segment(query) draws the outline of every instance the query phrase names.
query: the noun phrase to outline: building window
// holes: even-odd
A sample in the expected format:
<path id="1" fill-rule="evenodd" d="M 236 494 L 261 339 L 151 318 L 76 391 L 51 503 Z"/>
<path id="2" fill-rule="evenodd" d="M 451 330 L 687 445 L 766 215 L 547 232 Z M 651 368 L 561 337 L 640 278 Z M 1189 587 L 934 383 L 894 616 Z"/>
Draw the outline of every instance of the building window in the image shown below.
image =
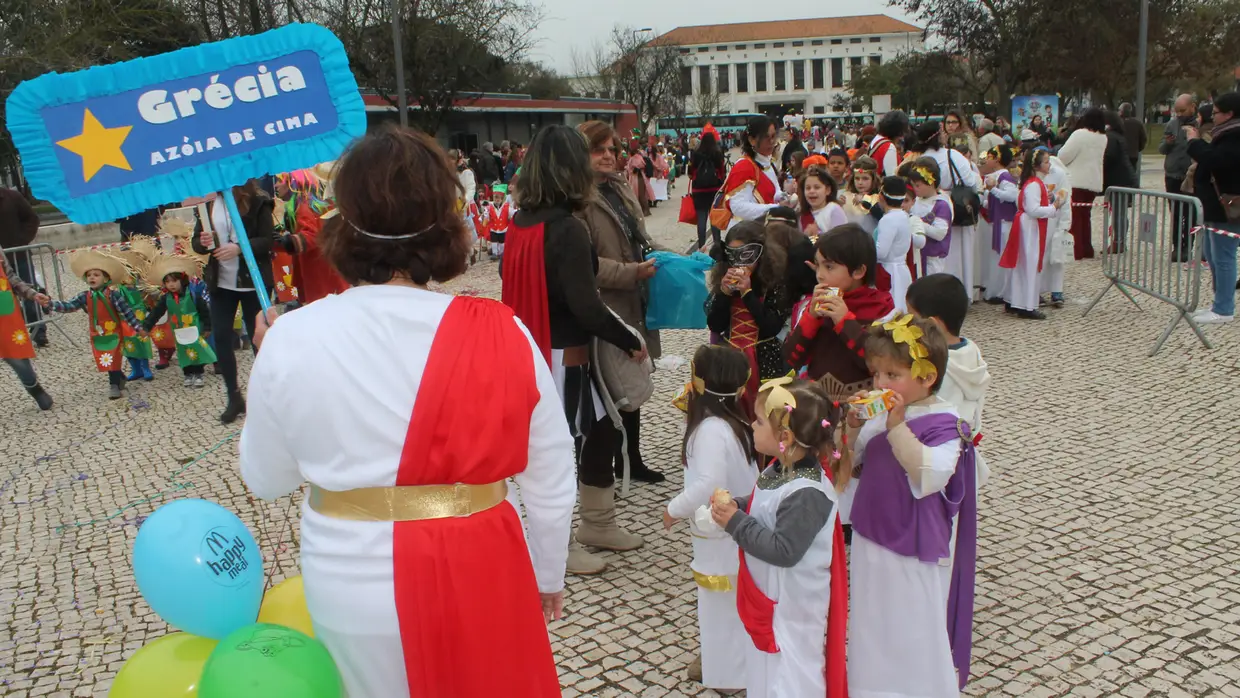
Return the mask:
<path id="1" fill-rule="evenodd" d="M 736 92 L 740 93 L 744 93 L 748 92 L 748 64 L 743 63 L 736 65 Z"/>
<path id="2" fill-rule="evenodd" d="M 729 50 L 727 46 L 716 46 L 715 49 L 717 52 L 721 52 Z"/>
<path id="3" fill-rule="evenodd" d="M 824 59 L 814 59 L 812 62 L 812 87 L 816 90 L 824 88 Z"/>
<path id="4" fill-rule="evenodd" d="M 784 42 L 776 42 L 772 44 L 773 49 L 774 48 L 782 48 L 785 46 Z"/>
<path id="5" fill-rule="evenodd" d="M 688 96 L 692 94 L 692 67 L 688 66 L 681 66 L 680 84 L 681 96 Z"/>
<path id="6" fill-rule="evenodd" d="M 755 49 L 763 49 L 767 46 L 766 45 L 765 43 L 755 43 L 754 46 Z"/>
<path id="7" fill-rule="evenodd" d="M 882 60 L 881 55 L 873 55 L 869 57 L 869 64 L 872 66 L 877 66 L 881 64 Z"/>
<path id="8" fill-rule="evenodd" d="M 755 82 L 755 91 L 760 92 L 765 92 L 768 90 L 767 79 L 767 64 L 764 62 L 754 62 Z"/>
<path id="9" fill-rule="evenodd" d="M 825 112 L 825 107 L 821 106 L 817 106 L 813 107 L 813 113 L 816 114 L 824 114 Z"/>
<path id="10" fill-rule="evenodd" d="M 843 88 L 843 58 L 831 58 L 831 84 L 832 88 Z"/>
<path id="11" fill-rule="evenodd" d="M 682 55 L 687 55 L 691 53 L 690 49 L 686 48 L 680 48 L 678 52 Z"/>
<path id="12" fill-rule="evenodd" d="M 746 50 L 747 46 L 747 45 L 743 44 L 739 44 L 734 47 L 734 49 L 739 51 L 742 50 Z"/>
<path id="13" fill-rule="evenodd" d="M 822 46 L 824 42 L 822 41 L 824 40 L 812 40 L 811 42 L 811 46 Z"/>
<path id="14" fill-rule="evenodd" d="M 797 60 L 792 62 L 793 72 L 793 90 L 805 90 L 805 60 Z"/>
<path id="15" fill-rule="evenodd" d="M 730 89 L 729 80 L 729 65 L 718 65 L 716 71 L 717 85 L 716 89 L 718 93 L 723 94 L 728 93 Z"/>
<path id="16" fill-rule="evenodd" d="M 705 53 L 709 51 L 709 47 L 698 47 L 697 50 L 698 53 Z"/>
<path id="17" fill-rule="evenodd" d="M 853 56 L 849 58 L 850 63 L 850 67 L 854 69 L 862 67 L 862 57 L 858 56 Z"/>
<path id="18" fill-rule="evenodd" d="M 831 45 L 841 45 L 842 43 L 842 39 L 831 39 Z"/>
<path id="19" fill-rule="evenodd" d="M 850 38 L 849 42 L 851 43 L 849 44 L 858 44 L 862 43 L 862 39 L 858 37 L 859 38 Z"/>
<path id="20" fill-rule="evenodd" d="M 792 42 L 792 47 L 802 47 L 804 46 L 804 42 L 802 41 L 796 41 Z"/>
<path id="21" fill-rule="evenodd" d="M 699 93 L 707 92 L 711 91 L 710 66 L 699 66 L 698 69 L 699 73 L 698 86 Z"/>
<path id="22" fill-rule="evenodd" d="M 882 41 L 881 37 L 869 37 L 869 42 L 872 43 L 878 43 Z"/>
<path id="23" fill-rule="evenodd" d="M 786 61 L 776 61 L 772 63 L 774 71 L 774 87 L 775 91 L 787 91 L 786 70 Z"/>

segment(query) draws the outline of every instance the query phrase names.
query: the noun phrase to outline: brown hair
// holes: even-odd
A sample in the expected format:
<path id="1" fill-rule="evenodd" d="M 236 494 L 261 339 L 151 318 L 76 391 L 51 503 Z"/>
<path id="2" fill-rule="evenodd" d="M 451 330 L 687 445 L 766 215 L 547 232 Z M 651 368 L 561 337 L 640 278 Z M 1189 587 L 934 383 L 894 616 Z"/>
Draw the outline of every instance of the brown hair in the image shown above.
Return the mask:
<path id="1" fill-rule="evenodd" d="M 250 178 L 245 184 L 232 187 L 232 191 L 237 207 L 239 213 L 243 216 L 248 213 L 255 199 L 261 198 L 267 195 L 259 187 L 258 179 Z"/>
<path id="2" fill-rule="evenodd" d="M 878 165 L 876 161 L 867 155 L 859 155 L 851 165 L 854 171 L 853 176 L 849 178 L 846 187 L 849 192 L 856 193 L 860 193 L 855 184 L 857 170 L 864 170 L 870 173 L 873 186 L 869 194 L 876 194 L 881 192 L 882 179 L 878 173 Z"/>
<path id="3" fill-rule="evenodd" d="M 584 210 L 595 191 L 595 176 L 590 163 L 589 150 L 584 136 L 575 129 L 565 125 L 550 125 L 541 130 L 530 145 L 523 164 L 520 185 L 513 198 L 522 211 L 533 212 L 555 207 L 566 207 L 572 211 Z"/>
<path id="4" fill-rule="evenodd" d="M 930 320 L 914 318 L 907 325 L 921 329 L 923 336 L 918 340 L 927 350 L 929 360 L 936 370 L 936 380 L 931 389 L 932 393 L 938 391 L 945 377 L 949 352 L 946 339 L 939 327 Z M 877 357 L 889 358 L 907 367 L 911 367 L 913 362 L 907 343 L 897 343 L 891 333 L 880 324 L 869 327 L 869 334 L 865 344 L 865 352 L 868 360 Z"/>
<path id="5" fill-rule="evenodd" d="M 471 245 L 457 205 L 463 193 L 458 176 L 441 147 L 430 137 L 419 131 L 384 125 L 352 144 L 336 167 L 335 192 L 338 214 L 327 221 L 320 242 L 324 255 L 349 284 L 382 284 L 403 276 L 422 286 L 431 280 L 444 282 L 464 273 Z"/>
<path id="6" fill-rule="evenodd" d="M 839 195 L 839 185 L 830 174 L 826 167 L 818 165 L 813 165 L 803 170 L 798 178 L 798 192 L 800 200 L 800 213 L 812 215 L 813 210 L 805 195 L 805 186 L 808 179 L 812 177 L 816 178 L 824 184 L 828 190 L 826 205 L 833 203 L 838 203 Z"/>
<path id="7" fill-rule="evenodd" d="M 739 240 L 742 244 L 757 243 L 763 245 L 763 252 L 753 270 L 753 276 L 759 281 L 762 295 L 770 294 L 776 286 L 784 284 L 787 261 L 787 250 L 780 240 L 772 239 L 767 235 L 765 225 L 756 221 L 742 221 L 730 229 L 725 236 L 724 244 Z M 714 269 L 712 289 L 716 293 L 720 292 L 722 281 L 729 267 L 725 253 L 721 254 Z"/>
<path id="8" fill-rule="evenodd" d="M 619 142 L 613 127 L 605 122 L 597 120 L 591 120 L 578 125 L 577 129 L 586 139 L 588 148 L 592 152 L 601 147 L 609 145 L 619 150 Z"/>
<path id="9" fill-rule="evenodd" d="M 799 446 L 807 449 L 820 460 L 827 460 L 832 474 L 832 482 L 838 491 L 842 491 L 851 475 L 851 465 L 846 457 L 833 458 L 835 425 L 842 419 L 839 408 L 831 399 L 825 388 L 817 382 L 797 380 L 784 386 L 796 399 L 796 406 L 788 415 L 788 429 Z M 781 430 L 783 416 L 775 409 L 766 415 L 767 421 Z"/>

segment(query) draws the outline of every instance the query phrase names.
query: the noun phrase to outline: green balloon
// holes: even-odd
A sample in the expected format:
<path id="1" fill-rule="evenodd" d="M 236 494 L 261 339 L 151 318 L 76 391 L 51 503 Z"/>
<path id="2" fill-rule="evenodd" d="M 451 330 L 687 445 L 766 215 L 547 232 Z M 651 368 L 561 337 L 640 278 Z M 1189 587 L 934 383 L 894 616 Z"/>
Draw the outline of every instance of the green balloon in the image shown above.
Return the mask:
<path id="1" fill-rule="evenodd" d="M 273 624 L 257 623 L 239 629 L 221 640 L 206 662 L 199 686 L 199 698 L 342 698 L 343 686 L 340 674 L 326 647 L 318 640 L 288 627 Z"/>

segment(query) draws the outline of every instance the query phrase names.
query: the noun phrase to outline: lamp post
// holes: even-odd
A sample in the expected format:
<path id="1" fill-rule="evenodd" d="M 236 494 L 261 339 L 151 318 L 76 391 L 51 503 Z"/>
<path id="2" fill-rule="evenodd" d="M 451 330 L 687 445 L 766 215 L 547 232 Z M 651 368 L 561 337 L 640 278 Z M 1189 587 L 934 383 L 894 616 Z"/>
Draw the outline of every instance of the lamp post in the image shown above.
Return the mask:
<path id="1" fill-rule="evenodd" d="M 1138 70 L 1136 92 L 1136 114 L 1144 129 L 1145 113 L 1145 95 L 1148 31 L 1148 17 L 1149 11 L 1148 0 L 1140 0 L 1139 36 L 1138 41 Z M 1140 161 L 1141 153 L 1138 153 L 1138 177 L 1140 173 Z"/>
<path id="2" fill-rule="evenodd" d="M 642 97 L 641 88 L 640 55 L 642 44 L 637 44 L 634 49 L 633 62 L 635 74 L 635 82 L 636 98 L 634 101 L 634 105 L 637 112 L 638 124 L 639 130 L 642 126 L 642 106 L 640 103 Z M 654 32 L 652 28 L 643 28 L 641 29 L 632 30 L 631 34 L 635 37 L 642 34 Z"/>
<path id="3" fill-rule="evenodd" d="M 394 48 L 395 72 L 396 78 L 399 115 L 399 122 L 402 127 L 408 127 L 408 121 L 405 79 L 403 61 L 401 14 L 402 0 L 392 0 L 392 25 Z"/>

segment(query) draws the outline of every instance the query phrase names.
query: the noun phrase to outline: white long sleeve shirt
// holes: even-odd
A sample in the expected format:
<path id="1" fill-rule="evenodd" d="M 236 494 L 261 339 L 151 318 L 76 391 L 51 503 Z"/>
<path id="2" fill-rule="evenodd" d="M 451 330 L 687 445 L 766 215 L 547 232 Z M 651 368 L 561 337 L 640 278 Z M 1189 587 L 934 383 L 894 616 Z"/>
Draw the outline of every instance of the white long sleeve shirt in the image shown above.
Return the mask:
<path id="1" fill-rule="evenodd" d="M 962 184 L 979 191 L 980 182 L 968 158 L 959 152 L 948 148 L 938 148 L 926 152 L 927 156 L 934 158 L 939 167 L 940 177 L 939 188 L 943 191 L 949 191 L 955 186 Z M 949 165 L 949 159 L 954 166 L 959 177 L 958 182 Z"/>
<path id="2" fill-rule="evenodd" d="M 780 204 L 784 199 L 784 194 L 778 183 L 778 179 L 769 157 L 758 155 L 753 158 L 764 174 L 772 183 L 776 192 L 776 202 L 759 203 L 755 196 L 755 188 L 753 184 L 746 184 L 732 196 L 729 202 L 731 211 L 733 215 L 732 225 L 741 220 L 763 221 L 768 210 Z"/>
<path id="3" fill-rule="evenodd" d="M 268 332 L 250 375 L 247 420 L 241 437 L 240 470 L 245 484 L 258 498 L 271 499 L 292 493 L 306 481 L 331 491 L 394 486 L 413 408 L 436 331 L 453 297 L 403 286 L 357 286 L 281 317 Z M 527 468 L 515 476 L 523 500 L 529 550 L 540 592 L 550 593 L 562 590 L 576 486 L 573 443 L 551 373 L 530 339 L 539 400 L 531 416 Z M 392 523 L 337 520 L 317 513 L 303 503 L 301 520 L 303 569 L 309 563 L 333 576 L 354 595 L 374 594 L 373 609 L 353 612 L 381 618 L 392 602 L 390 593 L 392 572 Z M 329 626 L 339 627 L 350 618 L 323 618 Z M 486 396 L 462 395 L 461 400 L 485 400 Z"/>
<path id="4" fill-rule="evenodd" d="M 703 537 L 724 537 L 720 530 L 702 531 L 693 520 L 694 514 L 699 507 L 709 504 L 710 498 L 717 488 L 727 489 L 735 497 L 749 495 L 758 476 L 757 464 L 747 454 L 726 421 L 716 417 L 705 418 L 691 436 L 686 449 L 687 459 L 684 490 L 668 503 L 668 513 L 674 518 L 689 519 L 694 534 Z"/>

